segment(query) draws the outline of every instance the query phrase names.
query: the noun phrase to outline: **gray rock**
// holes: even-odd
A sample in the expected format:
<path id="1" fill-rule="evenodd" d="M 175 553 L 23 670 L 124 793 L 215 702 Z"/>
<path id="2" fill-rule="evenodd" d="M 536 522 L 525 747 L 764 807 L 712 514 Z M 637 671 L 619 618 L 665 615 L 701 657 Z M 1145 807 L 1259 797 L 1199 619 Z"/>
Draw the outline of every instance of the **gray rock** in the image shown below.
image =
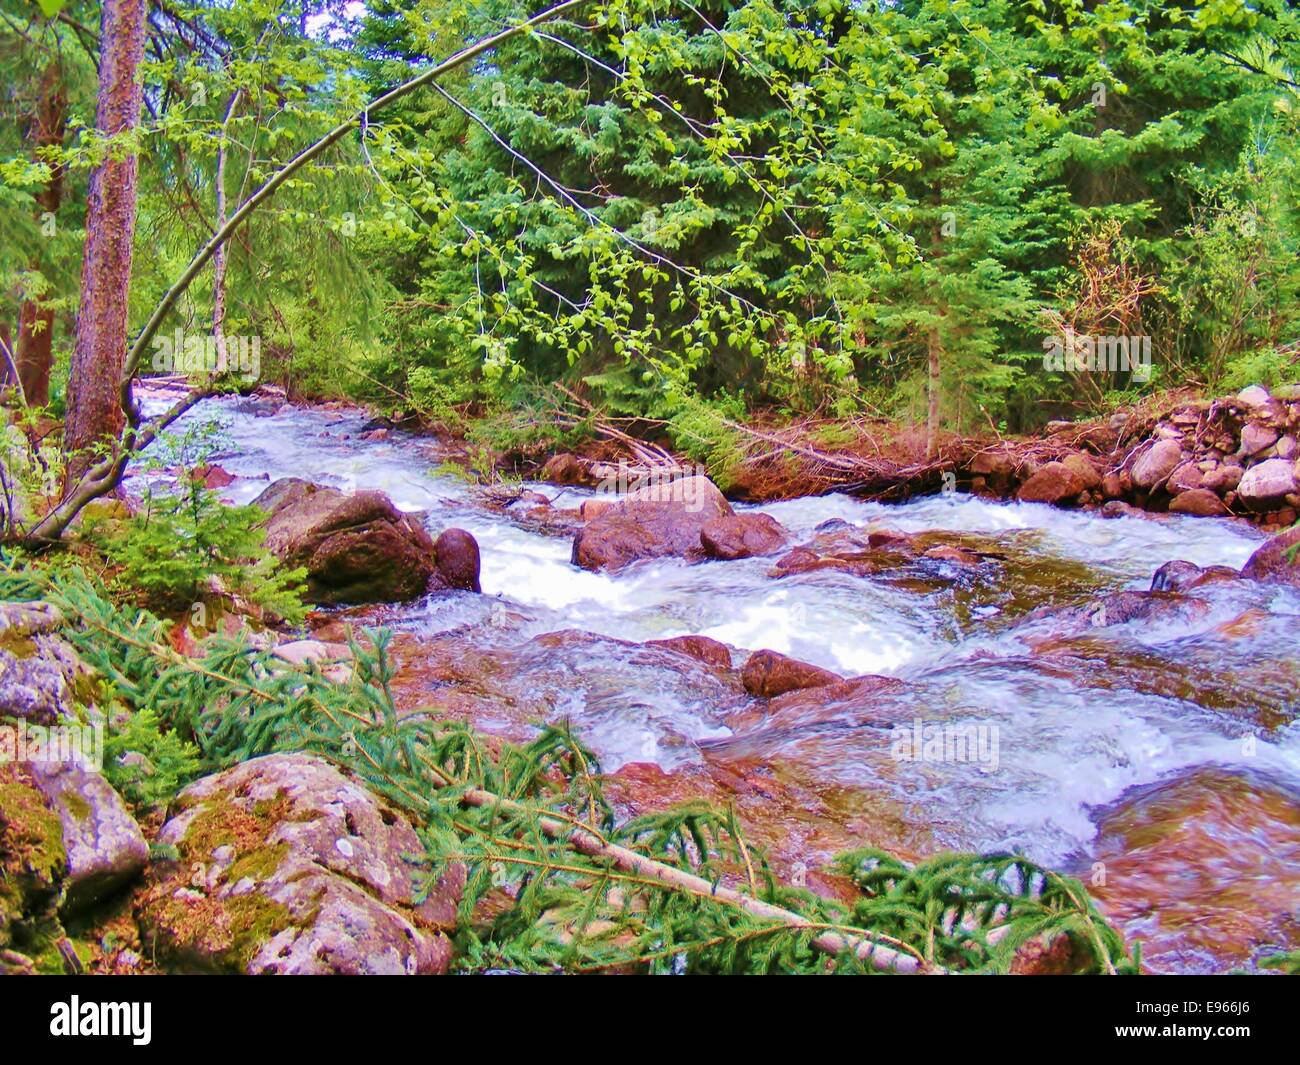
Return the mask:
<path id="1" fill-rule="evenodd" d="M 1268 404 L 1271 398 L 1269 392 L 1261 386 L 1251 385 L 1239 392 L 1236 397 L 1237 401 L 1244 406 L 1250 408 L 1257 408 Z"/>
<path id="2" fill-rule="evenodd" d="M 62 620 L 57 609 L 46 603 L 20 603 L 0 602 L 0 715 L 40 725 L 49 725 L 73 715 L 73 698 L 69 683 L 80 667 L 73 650 L 55 633 Z"/>
<path id="3" fill-rule="evenodd" d="M 73 761 L 26 762 L 31 778 L 60 819 L 67 858 L 66 892 L 61 909 L 64 914 L 74 913 L 107 897 L 124 884 L 139 875 L 148 861 L 148 847 L 142 832 L 119 795 L 102 775 Z"/>
<path id="4" fill-rule="evenodd" d="M 1245 425 L 1242 430 L 1241 434 L 1240 455 L 1251 457 L 1258 455 L 1273 445 L 1280 438 L 1277 430 L 1270 426 L 1253 422 Z"/>
<path id="5" fill-rule="evenodd" d="M 1159 440 L 1142 455 L 1133 466 L 1131 474 L 1134 485 L 1148 491 L 1160 484 L 1180 465 L 1184 458 L 1180 442 L 1173 440 Z"/>
<path id="6" fill-rule="evenodd" d="M 325 761 L 305 754 L 278 754 L 252 760 L 192 784 L 179 798 L 180 812 L 162 828 L 158 842 L 176 847 L 181 861 L 150 890 L 137 909 L 146 940 L 179 965 L 201 970 L 293 974 L 433 973 L 446 971 L 452 953 L 445 933 L 454 927 L 456 905 L 465 880 L 463 868 L 453 867 L 418 906 L 411 858 L 424 850 L 408 821 Z"/>
<path id="7" fill-rule="evenodd" d="M 1298 486 L 1296 473 L 1291 462 L 1283 459 L 1270 459 L 1248 468 L 1237 489 L 1239 500 L 1248 508 L 1255 511 L 1266 511 L 1280 504 L 1288 494 L 1296 492 Z"/>

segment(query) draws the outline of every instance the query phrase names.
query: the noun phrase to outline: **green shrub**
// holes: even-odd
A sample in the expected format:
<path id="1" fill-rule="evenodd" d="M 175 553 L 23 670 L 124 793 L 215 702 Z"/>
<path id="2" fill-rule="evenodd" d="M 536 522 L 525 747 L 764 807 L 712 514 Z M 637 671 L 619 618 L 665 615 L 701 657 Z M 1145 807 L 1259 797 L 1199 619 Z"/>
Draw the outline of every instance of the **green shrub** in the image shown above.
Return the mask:
<path id="1" fill-rule="evenodd" d="M 164 727 L 157 713 L 151 707 L 143 706 L 133 711 L 110 717 L 111 724 L 104 742 L 104 775 L 109 782 L 133 807 L 151 809 L 166 805 L 185 785 L 200 774 L 202 767 L 198 748 Z"/>

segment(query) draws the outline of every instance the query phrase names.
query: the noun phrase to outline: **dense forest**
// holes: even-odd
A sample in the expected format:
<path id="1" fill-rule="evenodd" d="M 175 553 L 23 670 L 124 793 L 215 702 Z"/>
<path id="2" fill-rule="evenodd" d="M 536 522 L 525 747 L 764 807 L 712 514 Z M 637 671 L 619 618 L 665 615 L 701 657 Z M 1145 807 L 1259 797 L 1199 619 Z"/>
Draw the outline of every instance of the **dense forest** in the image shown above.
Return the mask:
<path id="1" fill-rule="evenodd" d="M 1300 966 L 1294 626 L 1300 607 L 1300 14 L 1281 0 L 564 0 L 0 0 L 0 972 L 1215 972 Z M 53 771 L 41 745 L 78 728 L 96 736 L 96 765 Z M 1219 832 L 1242 832 L 1236 865 L 1209 862 Z M 77 811 L 89 805 L 112 832 L 78 837 Z M 1236 891 L 1248 871 L 1264 885 L 1241 919 Z"/>

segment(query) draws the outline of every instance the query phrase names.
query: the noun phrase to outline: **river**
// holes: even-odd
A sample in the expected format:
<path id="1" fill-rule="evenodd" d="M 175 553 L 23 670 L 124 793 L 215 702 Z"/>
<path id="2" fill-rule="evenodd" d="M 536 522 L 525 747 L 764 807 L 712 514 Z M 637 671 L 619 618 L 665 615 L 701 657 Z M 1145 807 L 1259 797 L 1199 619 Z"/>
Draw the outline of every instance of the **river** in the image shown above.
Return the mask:
<path id="1" fill-rule="evenodd" d="M 221 399 L 204 402 L 180 424 L 218 423 L 221 435 L 212 459 L 238 478 L 221 495 L 248 503 L 273 479 L 291 475 L 347 489 L 382 489 L 403 509 L 427 511 L 432 534 L 454 524 L 473 532 L 483 552 L 482 595 L 447 593 L 382 611 L 384 622 L 400 632 L 408 662 L 427 655 L 443 663 L 434 681 L 413 670 L 409 684 L 441 697 L 449 687 L 482 695 L 479 725 L 516 731 L 527 716 L 565 719 L 630 788 L 664 770 L 677 786 L 645 785 L 680 799 L 697 780 L 767 774 L 769 804 L 803 807 L 772 811 L 768 837 L 800 827 L 775 848 L 813 862 L 860 831 L 915 853 L 941 848 L 1016 850 L 1080 876 L 1131 936 L 1141 939 L 1151 969 L 1189 973 L 1251 967 L 1274 948 L 1300 946 L 1300 654 L 1300 593 L 1285 587 L 1235 580 L 1198 589 L 1187 603 L 1142 621 L 1078 628 L 1044 615 L 1118 589 L 1147 590 L 1154 570 L 1171 559 L 1240 567 L 1264 538 L 1244 523 L 1187 517 L 1121 518 L 949 494 L 891 506 L 830 494 L 761 506 L 803 542 L 831 520 L 943 534 L 1000 556 L 975 572 L 945 564 L 866 577 L 825 570 L 774 579 L 771 558 L 708 563 L 647 562 L 610 576 L 570 565 L 571 542 L 487 505 L 471 484 L 443 471 L 437 442 L 393 431 L 385 440 L 359 441 L 363 412 L 285 406 L 273 414 L 257 401 Z M 905 682 L 895 690 L 758 714 L 735 686 L 626 644 L 686 634 L 706 634 L 743 652 L 767 647 L 848 676 L 879 673 Z M 930 726 L 973 725 L 966 757 L 899 757 L 898 739 Z M 574 507 L 590 492 L 533 484 L 559 507 Z M 837 812 L 842 832 L 823 833 L 808 826 L 820 807 Z M 594 637 L 550 638 L 573 629 Z"/>

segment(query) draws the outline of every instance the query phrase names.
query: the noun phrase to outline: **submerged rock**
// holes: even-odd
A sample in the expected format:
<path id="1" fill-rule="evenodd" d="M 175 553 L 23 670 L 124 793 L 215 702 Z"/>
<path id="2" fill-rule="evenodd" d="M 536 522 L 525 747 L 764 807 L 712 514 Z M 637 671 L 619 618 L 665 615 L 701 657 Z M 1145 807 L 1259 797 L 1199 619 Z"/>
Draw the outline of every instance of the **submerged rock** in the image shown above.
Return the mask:
<path id="1" fill-rule="evenodd" d="M 1181 771 L 1169 779 L 1132 790 L 1100 814 L 1096 839 L 1082 871 L 1105 876 L 1087 876 L 1091 892 L 1123 931 L 1142 940 L 1143 967 L 1158 972 L 1211 973 L 1249 965 L 1294 938 L 1294 912 L 1300 896 L 1300 809 L 1292 792 L 1261 777 L 1211 766 Z"/>
<path id="2" fill-rule="evenodd" d="M 767 649 L 752 653 L 742 669 L 741 680 L 747 692 L 758 697 L 769 698 L 799 689 L 814 688 L 842 681 L 838 674 Z"/>
<path id="3" fill-rule="evenodd" d="M 179 854 L 135 905 L 146 943 L 180 967 L 206 971 L 276 974 L 413 974 L 445 972 L 452 951 L 445 933 L 454 927 L 456 904 L 463 886 L 464 868 L 456 867 L 435 885 L 425 902 L 418 904 L 410 857 L 424 850 L 408 820 L 321 759 L 304 754 L 277 754 L 254 759 L 191 785 L 179 797 L 180 812 L 162 828 L 157 841 Z"/>
<path id="4" fill-rule="evenodd" d="M 788 543 L 789 535 L 786 529 L 770 515 L 759 513 L 747 513 L 714 518 L 704 524 L 700 534 L 705 554 L 714 559 L 731 560 L 776 553 Z"/>
<path id="5" fill-rule="evenodd" d="M 688 635 L 657 640 L 647 641 L 646 647 L 661 647 L 695 659 L 713 667 L 729 670 L 732 666 L 731 652 L 726 645 L 714 639 L 699 635 Z"/>
<path id="6" fill-rule="evenodd" d="M 1240 579 L 1242 574 L 1228 566 L 1212 566 L 1204 568 L 1185 560 L 1173 560 L 1161 566 L 1153 576 L 1150 588 L 1151 592 L 1182 592 L 1220 581 Z"/>

